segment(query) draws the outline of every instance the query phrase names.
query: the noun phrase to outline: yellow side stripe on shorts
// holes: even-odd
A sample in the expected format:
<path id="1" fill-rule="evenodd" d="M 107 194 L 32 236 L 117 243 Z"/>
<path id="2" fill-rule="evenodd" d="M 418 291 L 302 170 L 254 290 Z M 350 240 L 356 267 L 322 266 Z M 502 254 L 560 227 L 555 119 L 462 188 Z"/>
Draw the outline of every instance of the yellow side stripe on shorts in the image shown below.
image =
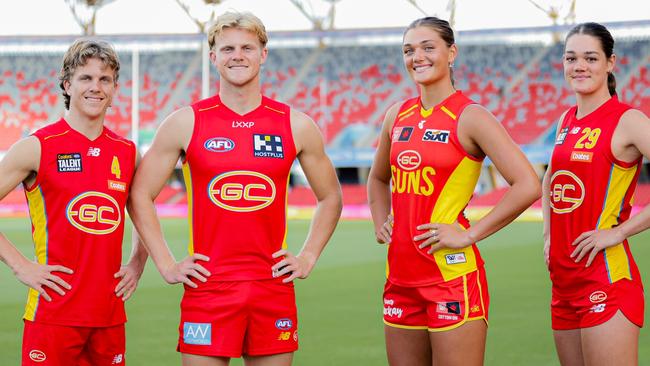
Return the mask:
<path id="1" fill-rule="evenodd" d="M 429 332 L 439 332 L 451 330 L 459 327 L 465 323 L 468 319 L 469 313 L 469 309 L 468 305 L 469 301 L 468 298 L 467 279 L 467 275 L 463 275 L 464 298 L 465 310 L 463 317 L 461 321 L 455 324 L 446 327 L 438 328 L 427 328 Z"/>

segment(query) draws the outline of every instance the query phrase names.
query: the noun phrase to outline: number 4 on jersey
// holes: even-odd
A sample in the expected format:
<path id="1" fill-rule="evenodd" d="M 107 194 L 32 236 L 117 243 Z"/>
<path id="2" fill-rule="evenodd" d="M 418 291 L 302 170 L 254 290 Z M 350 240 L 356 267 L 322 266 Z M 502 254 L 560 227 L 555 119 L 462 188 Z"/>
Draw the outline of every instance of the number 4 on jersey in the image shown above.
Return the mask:
<path id="1" fill-rule="evenodd" d="M 115 156 L 114 156 L 112 161 L 111 168 L 111 172 L 117 179 L 121 179 L 121 173 L 119 161 L 117 157 Z"/>

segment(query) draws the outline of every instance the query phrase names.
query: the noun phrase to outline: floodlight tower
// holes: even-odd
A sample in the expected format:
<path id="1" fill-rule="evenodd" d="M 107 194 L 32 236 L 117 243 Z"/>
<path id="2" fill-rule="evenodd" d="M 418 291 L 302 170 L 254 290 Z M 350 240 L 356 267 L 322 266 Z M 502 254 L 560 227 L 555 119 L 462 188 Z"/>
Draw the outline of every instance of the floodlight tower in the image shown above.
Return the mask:
<path id="1" fill-rule="evenodd" d="M 448 11 L 449 12 L 449 16 L 448 21 L 451 27 L 453 28 L 455 24 L 456 6 L 456 0 L 449 0 L 446 7 L 446 11 Z M 417 4 L 416 0 L 406 0 L 406 1 L 417 9 L 424 16 L 430 16 L 432 15 L 428 13 Z M 435 13 L 434 16 L 438 16 Z"/>
<path id="2" fill-rule="evenodd" d="M 563 19 L 565 24 L 571 24 L 575 23 L 576 4 L 577 0 L 566 0 L 556 1 L 547 8 L 544 7 L 534 0 L 528 0 L 529 2 L 542 11 L 551 19 L 554 27 L 557 27 L 561 12 L 565 5 L 569 2 L 569 11 L 568 9 L 567 14 Z M 557 43 L 562 39 L 558 31 L 554 30 L 553 33 L 553 42 Z"/>
<path id="3" fill-rule="evenodd" d="M 197 26 L 200 34 L 205 34 L 207 25 L 211 24 L 216 19 L 216 7 L 224 2 L 226 0 L 203 0 L 202 2 L 207 6 L 212 7 L 209 18 L 206 20 L 201 20 L 190 11 L 190 6 L 183 0 L 175 0 L 176 2 Z M 201 42 L 202 62 L 202 85 L 201 92 L 202 98 L 207 98 L 210 94 L 210 86 L 209 81 L 210 77 L 209 51 L 207 42 Z"/>
<path id="4" fill-rule="evenodd" d="M 82 29 L 83 35 L 87 36 L 91 35 L 95 35 L 96 16 L 99 9 L 116 0 L 64 0 L 69 7 L 75 20 Z"/>

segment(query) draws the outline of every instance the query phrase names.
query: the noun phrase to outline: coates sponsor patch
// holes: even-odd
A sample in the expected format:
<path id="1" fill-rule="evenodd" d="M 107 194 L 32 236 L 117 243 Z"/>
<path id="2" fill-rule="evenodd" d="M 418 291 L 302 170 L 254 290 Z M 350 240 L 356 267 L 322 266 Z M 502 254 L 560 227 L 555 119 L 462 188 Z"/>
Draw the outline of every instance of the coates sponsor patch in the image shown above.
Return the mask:
<path id="1" fill-rule="evenodd" d="M 466 263 L 466 258 L 465 253 L 460 252 L 462 253 L 453 253 L 445 255 L 445 259 L 447 264 L 450 265 L 464 263 Z"/>
<path id="2" fill-rule="evenodd" d="M 215 137 L 205 141 L 204 146 L 205 149 L 212 152 L 227 152 L 233 150 L 235 146 L 235 144 L 231 139 L 223 137 Z"/>
<path id="3" fill-rule="evenodd" d="M 593 153 L 591 152 L 572 151 L 570 159 L 571 161 L 582 162 L 592 162 Z"/>
<path id="4" fill-rule="evenodd" d="M 284 158 L 283 145 L 281 136 L 271 135 L 253 134 L 254 150 L 254 157 L 280 158 Z"/>
<path id="5" fill-rule="evenodd" d="M 82 161 L 80 153 L 62 153 L 57 155 L 57 164 L 58 172 L 82 172 Z"/>
<path id="6" fill-rule="evenodd" d="M 408 142 L 410 139 L 413 132 L 414 128 L 410 126 L 406 126 L 408 127 L 396 127 L 393 131 L 392 141 L 395 142 Z"/>
<path id="7" fill-rule="evenodd" d="M 441 143 L 447 144 L 449 140 L 450 132 L 451 131 L 446 130 L 426 129 L 423 135 L 422 141 Z"/>
<path id="8" fill-rule="evenodd" d="M 211 323 L 197 323 L 183 322 L 183 341 L 185 344 L 202 345 L 211 345 Z"/>
<path id="9" fill-rule="evenodd" d="M 117 191 L 122 192 L 126 192 L 126 183 L 112 180 L 108 180 L 108 189 Z"/>

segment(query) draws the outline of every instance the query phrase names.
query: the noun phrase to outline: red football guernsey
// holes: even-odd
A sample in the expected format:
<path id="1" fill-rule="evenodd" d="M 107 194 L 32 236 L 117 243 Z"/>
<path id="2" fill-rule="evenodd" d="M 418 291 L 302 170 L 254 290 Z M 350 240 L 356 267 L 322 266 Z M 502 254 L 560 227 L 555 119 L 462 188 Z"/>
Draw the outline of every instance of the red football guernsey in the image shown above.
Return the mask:
<path id="1" fill-rule="evenodd" d="M 484 263 L 475 244 L 463 249 L 442 249 L 431 255 L 427 254 L 428 248 L 418 249 L 419 242 L 413 241 L 413 237 L 423 232 L 415 228 L 428 222 L 450 224 L 458 222 L 467 229 L 470 225 L 464 214 L 464 210 L 472 195 L 479 176 L 482 162 L 466 153 L 458 140 L 457 133 L 458 119 L 467 105 L 475 103 L 458 91 L 428 111 L 423 109 L 420 98 L 409 99 L 401 107 L 392 128 L 390 158 L 392 201 L 394 220 L 393 232 L 388 254 L 388 281 L 403 286 L 419 286 L 448 281 L 475 270 Z"/>
<path id="2" fill-rule="evenodd" d="M 223 104 L 218 95 L 192 104 L 195 117 L 194 128 L 183 166 L 187 190 L 190 232 L 189 252 L 210 256 L 210 261 L 204 264 L 211 273 L 210 281 L 226 281 L 272 279 L 271 266 L 280 260 L 272 259 L 272 254 L 286 246 L 286 203 L 290 169 L 296 157 L 296 152 L 290 124 L 290 108 L 286 105 L 263 97 L 260 106 L 245 115 L 239 115 Z"/>
<path id="3" fill-rule="evenodd" d="M 640 282 L 639 272 L 630 252 L 627 240 L 598 254 L 590 267 L 585 267 L 586 260 L 576 263 L 569 257 L 575 248 L 572 243 L 583 232 L 598 229 L 607 229 L 626 221 L 630 215 L 632 199 L 640 169 L 641 159 L 630 164 L 615 158 L 611 150 L 612 137 L 620 118 L 630 107 L 622 103 L 614 96 L 596 110 L 580 119 L 576 118 L 577 107 L 573 107 L 566 113 L 556 140 L 551 162 L 550 201 L 551 210 L 550 219 L 551 240 L 550 257 L 550 274 L 554 284 L 554 293 L 560 296 L 574 296 L 594 285 L 612 283 L 624 278 Z"/>
<path id="4" fill-rule="evenodd" d="M 48 289 L 53 301 L 49 302 L 41 298 L 36 290 L 30 289 L 24 316 L 27 320 L 59 325 L 101 327 L 123 324 L 126 320 L 123 301 L 115 295 L 114 290 L 119 280 L 113 276 L 121 267 L 124 222 L 124 210 L 134 170 L 136 154 L 135 145 L 105 128 L 100 136 L 92 141 L 72 128 L 62 119 L 35 132 L 41 146 L 40 164 L 35 183 L 25 189 L 29 207 L 37 262 L 42 264 L 66 266 L 75 272 L 71 275 L 60 272 L 54 272 L 73 287 L 63 297 Z"/>

